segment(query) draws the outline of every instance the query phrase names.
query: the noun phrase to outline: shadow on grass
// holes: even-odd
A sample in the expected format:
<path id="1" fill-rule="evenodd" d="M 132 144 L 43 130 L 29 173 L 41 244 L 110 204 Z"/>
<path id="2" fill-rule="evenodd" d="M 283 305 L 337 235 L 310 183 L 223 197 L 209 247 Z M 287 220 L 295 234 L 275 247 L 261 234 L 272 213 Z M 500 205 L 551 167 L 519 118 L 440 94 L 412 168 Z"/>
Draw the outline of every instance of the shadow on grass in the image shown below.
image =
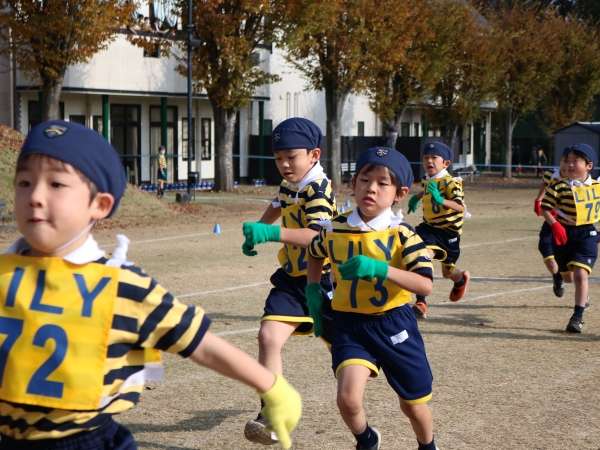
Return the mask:
<path id="1" fill-rule="evenodd" d="M 207 314 L 210 319 L 214 321 L 224 322 L 231 321 L 254 322 L 258 324 L 260 321 L 260 316 L 252 315 L 251 316 L 245 315 L 240 315 L 220 313 L 214 313 L 212 312 Z"/>
<path id="2" fill-rule="evenodd" d="M 174 424 L 129 423 L 123 423 L 132 433 L 143 433 L 147 432 L 154 433 L 179 432 L 186 431 L 208 431 L 218 426 L 225 420 L 230 417 L 234 417 L 244 414 L 248 415 L 254 413 L 250 410 L 228 409 L 217 409 L 213 410 L 199 411 L 193 413 L 192 417 L 180 421 Z M 173 447 L 164 447 L 167 448 L 175 448 Z"/>

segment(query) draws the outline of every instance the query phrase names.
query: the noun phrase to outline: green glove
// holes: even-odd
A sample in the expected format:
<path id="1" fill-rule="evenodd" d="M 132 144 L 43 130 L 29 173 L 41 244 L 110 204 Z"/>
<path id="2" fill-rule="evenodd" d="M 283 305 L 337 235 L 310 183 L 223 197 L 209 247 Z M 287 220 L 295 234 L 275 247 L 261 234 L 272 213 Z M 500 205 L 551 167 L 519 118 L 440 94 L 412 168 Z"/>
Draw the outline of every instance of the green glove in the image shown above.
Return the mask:
<path id="1" fill-rule="evenodd" d="M 415 194 L 410 199 L 408 205 L 408 214 L 416 212 L 417 207 L 420 201 L 420 200 L 419 196 Z"/>
<path id="2" fill-rule="evenodd" d="M 318 337 L 322 335 L 322 305 L 323 299 L 321 293 L 321 287 L 319 283 L 314 282 L 306 285 L 305 290 L 305 295 L 310 316 L 313 318 L 313 331 L 315 336 Z"/>
<path id="3" fill-rule="evenodd" d="M 430 181 L 427 186 L 427 192 L 430 193 L 434 202 L 439 205 L 442 205 L 444 201 L 444 197 L 441 194 L 439 190 L 438 184 L 434 181 Z"/>
<path id="4" fill-rule="evenodd" d="M 260 222 L 243 222 L 243 232 L 245 239 L 242 248 L 243 253 L 248 256 L 254 256 L 258 253 L 254 250 L 254 246 L 258 244 L 270 241 L 278 242 L 280 239 L 280 225 L 275 225 L 267 224 Z"/>
<path id="5" fill-rule="evenodd" d="M 376 278 L 383 280 L 387 278 L 388 269 L 388 265 L 386 262 L 374 259 L 363 255 L 353 257 L 338 267 L 343 279 L 348 280 L 359 278 L 366 280 L 370 280 Z"/>
<path id="6" fill-rule="evenodd" d="M 280 375 L 276 375 L 276 379 L 274 385 L 266 392 L 260 395 L 265 404 L 261 411 L 262 415 L 266 418 L 269 424 L 269 429 L 275 432 L 281 444 L 284 449 L 289 449 L 292 443 L 289 435 L 294 429 L 298 423 L 302 412 L 302 401 L 298 392 Z"/>

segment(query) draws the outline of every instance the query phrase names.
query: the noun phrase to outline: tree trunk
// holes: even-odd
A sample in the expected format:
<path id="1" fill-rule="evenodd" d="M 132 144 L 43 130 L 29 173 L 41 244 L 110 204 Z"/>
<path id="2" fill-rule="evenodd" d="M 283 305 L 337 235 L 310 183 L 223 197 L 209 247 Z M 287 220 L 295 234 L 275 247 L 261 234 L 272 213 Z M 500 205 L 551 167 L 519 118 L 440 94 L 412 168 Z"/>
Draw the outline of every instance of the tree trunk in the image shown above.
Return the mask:
<path id="1" fill-rule="evenodd" d="M 396 147 L 396 143 L 398 136 L 398 128 L 394 123 L 386 122 L 383 125 L 384 130 L 385 144 L 386 147 L 394 148 Z"/>
<path id="2" fill-rule="evenodd" d="M 503 173 L 506 178 L 512 178 L 512 141 L 513 131 L 517 121 L 517 117 L 513 117 L 513 111 L 510 107 L 506 112 L 506 141 L 505 162 L 506 166 Z"/>
<path id="3" fill-rule="evenodd" d="M 343 110 L 348 94 L 340 92 L 336 86 L 325 86 L 326 108 L 327 123 L 326 130 L 327 151 L 330 162 L 328 169 L 328 176 L 331 178 L 334 188 L 341 185 L 341 119 Z"/>
<path id="4" fill-rule="evenodd" d="M 55 119 L 63 119 L 60 115 L 60 97 L 62 89 L 64 77 L 62 76 L 57 79 L 42 79 L 42 96 L 41 115 L 42 121 L 45 121 Z"/>
<path id="5" fill-rule="evenodd" d="M 215 124 L 214 126 L 215 132 L 215 189 L 219 191 L 232 191 L 234 182 L 233 171 L 233 141 L 235 133 L 235 127 L 236 115 L 235 110 L 222 108 L 217 106 L 216 102 L 211 101 Z"/>

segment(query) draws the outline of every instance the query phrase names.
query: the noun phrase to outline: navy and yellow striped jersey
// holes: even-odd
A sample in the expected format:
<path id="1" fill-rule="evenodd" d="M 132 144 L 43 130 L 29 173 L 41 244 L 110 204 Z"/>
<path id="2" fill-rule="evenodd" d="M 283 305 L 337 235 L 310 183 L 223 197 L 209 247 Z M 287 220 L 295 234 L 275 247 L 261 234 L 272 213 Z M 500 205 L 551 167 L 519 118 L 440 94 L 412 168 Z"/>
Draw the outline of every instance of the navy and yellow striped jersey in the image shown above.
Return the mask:
<path id="1" fill-rule="evenodd" d="M 355 255 L 364 255 L 375 259 L 387 261 L 391 266 L 422 275 L 429 278 L 433 278 L 433 268 L 429 253 L 424 243 L 409 225 L 401 224 L 379 231 L 364 231 L 357 227 L 353 227 L 348 224 L 348 217 L 351 211 L 335 217 L 329 226 L 324 226 L 308 247 L 310 255 L 318 259 L 329 258 L 336 283 L 332 305 L 333 310 L 366 314 L 379 314 L 407 303 L 411 301 L 411 293 L 389 280 L 343 280 L 337 267 Z"/>
<path id="2" fill-rule="evenodd" d="M 577 220 L 577 214 L 573 190 L 568 179 L 556 179 L 546 187 L 542 201 L 542 208 L 549 211 L 556 209 L 558 213 L 555 219 L 564 225 L 573 225 Z M 589 177 L 588 181 L 590 185 L 595 185 L 600 184 L 600 182 Z"/>
<path id="3" fill-rule="evenodd" d="M 429 182 L 434 182 L 438 184 L 439 191 L 445 199 L 454 201 L 460 205 L 464 205 L 464 196 L 462 180 L 448 175 L 440 178 L 422 180 L 422 184 L 424 191 L 422 199 L 423 205 L 423 219 L 425 223 L 436 228 L 440 228 L 460 234 L 462 233 L 462 229 L 464 213 L 438 205 L 434 202 L 431 195 L 427 191 L 427 186 Z"/>
<path id="4" fill-rule="evenodd" d="M 336 205 L 335 198 L 330 181 L 325 177 L 312 181 L 299 191 L 284 179 L 281 183 L 277 199 L 281 209 L 281 219 L 283 227 L 294 229 L 309 228 L 317 231 L 321 229 L 321 222 L 331 220 L 336 212 Z M 283 269 L 291 276 L 306 276 L 307 263 L 306 256 L 306 248 L 285 243 L 278 253 L 278 259 Z M 328 263 L 323 268 L 328 270 Z"/>
<path id="5" fill-rule="evenodd" d="M 561 178 L 558 169 L 553 169 L 555 170 L 545 170 L 543 173 L 543 182 L 545 187 L 547 187 L 553 182 L 560 179 Z"/>
<path id="6" fill-rule="evenodd" d="M 156 373 L 161 371 L 158 351 L 165 351 L 187 357 L 196 349 L 208 329 L 210 321 L 201 308 L 182 304 L 154 280 L 134 265 L 110 268 L 119 277 L 112 295 L 113 304 L 106 320 L 106 335 L 77 336 L 78 341 L 88 339 L 94 347 L 94 351 L 98 350 L 96 343 L 102 341 L 103 345 L 98 367 L 102 372 L 98 378 L 98 390 L 100 401 L 94 409 L 75 409 L 41 406 L 35 402 L 27 403 L 16 403 L 0 398 L 0 433 L 15 439 L 33 440 L 64 437 L 100 426 L 112 415 L 129 410 L 138 402 L 145 380 L 156 379 Z M 43 308 L 51 308 L 47 299 L 38 301 L 38 311 L 26 312 L 24 329 L 28 327 L 28 317 L 34 322 L 43 312 Z M 79 373 L 79 367 L 60 368 L 69 376 L 76 380 L 75 373 Z M 84 265 L 99 265 L 108 266 L 106 257 Z M 78 346 L 72 341 L 65 341 L 64 348 L 70 350 Z M 5 380 L 23 375 L 19 373 L 4 373 Z M 56 340 L 57 349 L 59 334 L 46 333 L 50 340 Z M 28 298 L 19 299 L 18 291 L 16 303 L 30 304 Z M 37 382 L 56 383 L 50 374 L 48 379 Z M 61 325 L 55 325 L 47 332 L 56 331 Z M 19 353 L 15 358 L 28 356 Z M 67 319 L 52 319 L 58 321 Z"/>

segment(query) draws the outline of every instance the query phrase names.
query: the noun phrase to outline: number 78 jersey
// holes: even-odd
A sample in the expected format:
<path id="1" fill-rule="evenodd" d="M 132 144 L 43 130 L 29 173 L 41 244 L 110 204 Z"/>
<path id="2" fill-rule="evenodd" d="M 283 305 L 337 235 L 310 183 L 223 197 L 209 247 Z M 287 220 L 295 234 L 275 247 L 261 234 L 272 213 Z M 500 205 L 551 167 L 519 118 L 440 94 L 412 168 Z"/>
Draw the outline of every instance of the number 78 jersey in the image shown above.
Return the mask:
<path id="1" fill-rule="evenodd" d="M 449 175 L 444 177 L 426 180 L 421 181 L 424 191 L 422 199 L 423 205 L 423 219 L 425 223 L 437 228 L 442 228 L 460 234 L 462 233 L 462 229 L 464 214 L 455 210 L 438 205 L 433 200 L 431 195 L 427 191 L 427 187 L 429 183 L 436 183 L 441 194 L 445 199 L 454 201 L 459 204 L 464 205 L 464 195 L 462 179 L 453 177 Z"/>

